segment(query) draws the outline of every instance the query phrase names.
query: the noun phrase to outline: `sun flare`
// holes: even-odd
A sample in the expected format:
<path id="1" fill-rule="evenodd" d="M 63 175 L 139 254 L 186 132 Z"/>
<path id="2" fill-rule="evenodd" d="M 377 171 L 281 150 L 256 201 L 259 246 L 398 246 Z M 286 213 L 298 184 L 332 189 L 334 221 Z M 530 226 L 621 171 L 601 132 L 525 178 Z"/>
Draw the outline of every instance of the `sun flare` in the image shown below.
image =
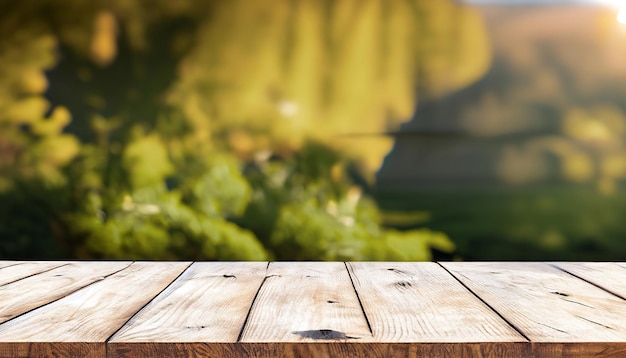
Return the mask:
<path id="1" fill-rule="evenodd" d="M 626 6 L 620 9 L 617 15 L 617 21 L 622 24 L 626 24 Z"/>

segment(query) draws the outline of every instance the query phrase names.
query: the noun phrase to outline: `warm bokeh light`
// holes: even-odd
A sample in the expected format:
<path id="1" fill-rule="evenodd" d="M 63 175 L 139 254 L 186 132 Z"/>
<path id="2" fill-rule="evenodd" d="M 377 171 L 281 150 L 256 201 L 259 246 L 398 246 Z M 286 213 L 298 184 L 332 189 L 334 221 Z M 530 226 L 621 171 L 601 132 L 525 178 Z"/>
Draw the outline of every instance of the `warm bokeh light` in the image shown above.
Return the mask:
<path id="1" fill-rule="evenodd" d="M 626 24 L 626 7 L 622 7 L 618 13 L 617 17 L 617 21 L 622 24 Z"/>
<path id="2" fill-rule="evenodd" d="M 234 0 L 230 1 L 106 0 L 49 0 L 0 2 L 0 258 L 203 260 L 450 260 L 624 260 L 626 249 L 626 89 L 626 0 L 341 0 Z"/>

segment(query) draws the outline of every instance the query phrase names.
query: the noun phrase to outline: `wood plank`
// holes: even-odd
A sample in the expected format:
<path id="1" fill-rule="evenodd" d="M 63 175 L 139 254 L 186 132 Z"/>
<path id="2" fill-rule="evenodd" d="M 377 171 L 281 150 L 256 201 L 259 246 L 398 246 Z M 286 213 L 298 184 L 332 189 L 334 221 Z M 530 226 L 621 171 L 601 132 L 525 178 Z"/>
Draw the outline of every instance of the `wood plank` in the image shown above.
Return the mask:
<path id="1" fill-rule="evenodd" d="M 610 262 L 556 262 L 552 264 L 570 273 L 590 282 L 623 299 L 626 299 L 626 267 Z"/>
<path id="2" fill-rule="evenodd" d="M 0 344 L 0 357 L 63 356 L 107 357 L 186 357 L 209 356 L 299 357 L 440 356 L 487 357 L 515 356 L 586 357 L 626 357 L 626 301 L 595 286 L 591 282 L 619 294 L 624 289 L 626 273 L 622 263 L 441 263 L 452 275 L 435 263 L 332 263 L 328 262 L 272 263 L 266 273 L 266 263 L 169 263 L 137 262 L 125 268 L 124 262 L 57 262 L 42 271 L 40 265 L 51 262 L 22 262 L 0 261 L 0 279 L 8 269 L 17 279 L 0 287 Z M 24 276 L 17 268 L 23 264 L 33 273 Z M 527 341 L 505 322 L 512 324 L 532 341 Z M 467 288 L 477 294 L 485 303 L 476 298 Z"/>
<path id="3" fill-rule="evenodd" d="M 626 326 L 623 321 L 626 316 L 626 302 L 590 284 L 545 263 L 518 262 L 466 263 L 450 262 L 441 264 L 452 272 L 456 277 L 526 335 L 532 342 L 565 343 L 580 343 L 580 346 L 569 345 L 570 349 L 581 348 L 583 353 L 586 342 L 626 342 Z M 603 349 L 613 349 L 617 347 L 608 343 Z"/>
<path id="4" fill-rule="evenodd" d="M 335 341 L 339 340 L 353 342 L 371 340 L 371 335 L 366 320 L 344 264 L 339 262 L 276 262 L 270 264 L 266 278 L 253 305 L 241 338 L 241 342 L 296 342 Z"/>
<path id="5" fill-rule="evenodd" d="M 0 287 L 0 323 L 4 322 L 26 312 L 63 297 L 94 282 L 104 279 L 104 277 L 129 266 L 132 262 L 72 262 L 68 264 Z"/>
<path id="6" fill-rule="evenodd" d="M 48 343 L 55 344 L 60 342 L 71 343 L 76 342 L 78 348 L 92 355 L 105 350 L 105 341 L 112 335 L 134 314 L 166 287 L 191 264 L 183 262 L 164 262 L 160 263 L 136 262 L 125 269 L 102 280 L 51 303 L 24 314 L 0 325 L 0 351 L 18 350 L 26 343 L 43 352 L 49 349 Z"/>
<path id="7" fill-rule="evenodd" d="M 0 343 L 0 357 L 13 358 L 51 357 L 70 357 L 93 358 L 102 358 L 107 356 L 106 347 L 104 344 L 98 343 L 74 342 L 69 343 L 65 342 L 21 342 L 6 344 Z"/>
<path id="8" fill-rule="evenodd" d="M 23 264 L 24 262 L 25 261 L 7 260 L 0 260 L 0 270 L 3 268 L 20 264 Z"/>
<path id="9" fill-rule="evenodd" d="M 622 358 L 626 357 L 626 342 L 595 342 L 573 343 L 567 343 L 552 342 L 548 343 L 532 343 L 532 357 L 548 357 L 587 358 L 591 357 L 602 358 Z"/>
<path id="10" fill-rule="evenodd" d="M 194 264 L 170 286 L 135 316 L 117 333 L 109 341 L 112 348 L 118 343 L 157 342 L 236 342 L 254 298 L 266 275 L 267 262 L 203 262 Z M 135 356 L 144 356 L 146 353 L 134 352 Z"/>
<path id="11" fill-rule="evenodd" d="M 68 264 L 68 262 L 54 261 L 35 261 L 31 262 L 26 262 L 14 265 L 8 265 L 0 270 L 0 286 L 5 285 L 36 274 L 43 272 Z"/>
<path id="12" fill-rule="evenodd" d="M 510 343 L 512 349 L 502 350 L 502 343 L 433 343 L 357 342 L 335 341 L 316 342 L 302 341 L 300 342 L 251 342 L 221 343 L 217 342 L 207 343 L 203 342 L 187 343 L 123 343 L 115 345 L 115 349 L 108 349 L 108 357 L 114 358 L 129 357 L 136 357 L 137 345 L 145 346 L 141 356 L 142 358 L 183 357 L 279 357 L 294 358 L 307 357 L 324 358 L 347 357 L 353 358 L 392 357 L 420 358 L 427 357 L 446 357 L 483 358 L 492 357 L 496 358 L 505 357 L 531 357 L 529 343 Z"/>
<path id="13" fill-rule="evenodd" d="M 435 263 L 354 262 L 347 264 L 372 329 L 375 341 L 384 342 L 503 342 L 503 348 L 506 342 L 528 342 L 517 332 L 511 326 L 465 288 L 443 268 Z"/>

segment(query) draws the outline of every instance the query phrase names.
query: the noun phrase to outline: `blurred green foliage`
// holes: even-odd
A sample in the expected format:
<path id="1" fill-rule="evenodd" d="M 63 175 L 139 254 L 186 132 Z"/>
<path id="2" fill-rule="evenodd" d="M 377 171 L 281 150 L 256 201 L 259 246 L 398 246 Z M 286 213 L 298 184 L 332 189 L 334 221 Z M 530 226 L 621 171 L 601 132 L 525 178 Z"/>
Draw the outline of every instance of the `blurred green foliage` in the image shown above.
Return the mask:
<path id="1" fill-rule="evenodd" d="M 570 184 L 557 186 L 549 185 L 520 188 L 508 188 L 450 189 L 376 194 L 379 205 L 386 210 L 392 209 L 404 211 L 427 211 L 432 215 L 427 226 L 434 230 L 443 230 L 455 241 L 457 254 L 467 260 L 526 260 L 545 261 L 552 260 L 591 261 L 622 260 L 626 251 L 626 241 L 620 239 L 624 236 L 623 214 L 626 210 L 626 191 L 621 189 L 610 195 L 602 195 L 594 185 L 583 186 Z M 419 229 L 423 224 L 417 225 L 397 222 L 396 227 L 404 229 Z"/>
<path id="2" fill-rule="evenodd" d="M 269 115 L 266 107 L 254 106 L 258 93 L 245 90 L 261 88 L 285 116 L 293 112 L 293 103 L 278 98 L 257 75 L 265 73 L 266 67 L 251 71 L 259 56 L 247 57 L 231 44 L 244 44 L 253 50 L 257 26 L 233 27 L 228 41 L 220 41 L 218 32 L 228 27 L 215 16 L 233 11 L 244 20 L 252 13 L 244 2 L 225 3 L 216 2 L 124 0 L 96 1 L 69 0 L 62 2 L 45 0 L 0 3 L 0 165 L 0 257 L 27 258 L 186 259 L 255 260 L 429 260 L 431 247 L 451 253 L 455 247 L 443 234 L 424 230 L 400 232 L 384 228 L 378 207 L 355 181 L 356 158 L 328 141 L 320 141 L 323 131 L 307 137 L 305 129 L 315 127 L 311 123 L 302 126 L 277 122 L 281 113 Z M 304 66 L 288 80 L 294 98 L 310 95 L 308 90 L 298 94 L 306 80 Z M 354 108 L 368 96 L 350 96 L 351 90 L 362 91 L 363 86 L 343 89 L 346 108 Z M 456 79 L 462 83 L 480 72 L 485 64 L 479 63 Z M 306 65 L 306 48 L 292 55 L 292 65 Z M 378 11 L 354 14 L 363 21 L 376 18 Z M 332 5 L 303 2 L 317 12 Z M 366 120 L 384 127 L 384 116 Z M 390 104 L 377 102 L 377 114 Z M 445 1 L 443 11 L 454 11 L 454 6 Z M 307 37 L 317 30 L 300 28 Z M 206 56 L 219 56 L 206 66 Z M 370 6 L 379 7 L 382 3 L 370 0 Z M 271 41 L 288 41 L 268 35 Z M 319 18 L 314 26 L 325 25 Z M 247 78 L 235 77 L 241 71 Z"/>

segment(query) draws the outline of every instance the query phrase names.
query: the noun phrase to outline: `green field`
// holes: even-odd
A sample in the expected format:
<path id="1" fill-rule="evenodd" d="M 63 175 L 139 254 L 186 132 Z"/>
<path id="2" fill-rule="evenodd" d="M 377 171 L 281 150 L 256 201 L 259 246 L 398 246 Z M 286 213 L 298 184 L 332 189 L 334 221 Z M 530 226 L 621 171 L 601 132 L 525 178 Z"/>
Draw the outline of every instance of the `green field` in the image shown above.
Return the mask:
<path id="1" fill-rule="evenodd" d="M 446 190 L 442 189 L 425 191 L 404 192 L 378 191 L 376 196 L 382 208 L 388 211 L 408 210 L 423 213 L 421 221 L 416 220 L 400 223 L 396 221 L 393 225 L 403 229 L 423 226 L 447 233 L 457 246 L 456 255 L 465 260 L 624 260 L 626 256 L 626 228 L 624 217 L 626 210 L 626 190 L 620 190 L 610 196 L 599 194 L 595 188 L 576 186 L 547 186 L 541 187 L 518 189 L 505 188 L 487 189 Z"/>

